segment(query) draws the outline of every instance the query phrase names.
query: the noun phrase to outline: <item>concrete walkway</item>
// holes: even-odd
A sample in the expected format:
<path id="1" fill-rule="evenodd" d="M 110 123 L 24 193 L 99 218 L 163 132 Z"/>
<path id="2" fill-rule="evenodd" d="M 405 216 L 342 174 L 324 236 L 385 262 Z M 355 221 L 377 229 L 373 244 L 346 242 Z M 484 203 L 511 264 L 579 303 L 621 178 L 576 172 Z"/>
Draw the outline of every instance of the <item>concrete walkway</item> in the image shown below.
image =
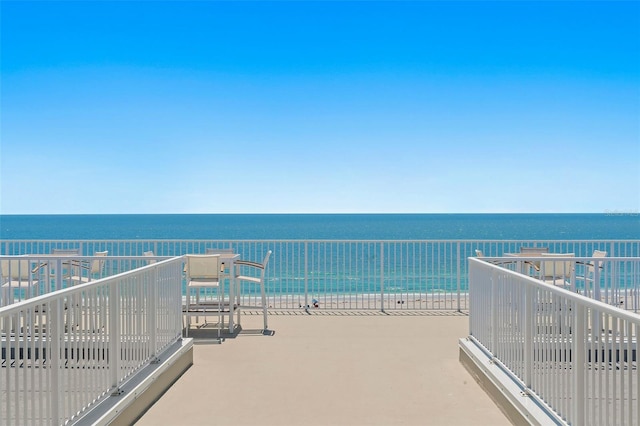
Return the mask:
<path id="1" fill-rule="evenodd" d="M 260 335 L 257 329 L 262 325 L 260 316 L 242 315 L 243 331 L 218 345 L 201 341 L 195 346 L 194 364 L 139 421 L 139 425 L 405 425 L 509 425 L 509 421 L 467 372 L 458 360 L 458 339 L 468 334 L 468 317 L 462 314 L 439 312 L 411 315 L 407 313 L 365 313 L 325 314 L 313 311 L 311 315 L 297 312 L 270 314 L 269 321 L 274 334 L 270 336 Z M 215 336 L 214 330 L 200 330 L 189 335 L 202 337 Z"/>

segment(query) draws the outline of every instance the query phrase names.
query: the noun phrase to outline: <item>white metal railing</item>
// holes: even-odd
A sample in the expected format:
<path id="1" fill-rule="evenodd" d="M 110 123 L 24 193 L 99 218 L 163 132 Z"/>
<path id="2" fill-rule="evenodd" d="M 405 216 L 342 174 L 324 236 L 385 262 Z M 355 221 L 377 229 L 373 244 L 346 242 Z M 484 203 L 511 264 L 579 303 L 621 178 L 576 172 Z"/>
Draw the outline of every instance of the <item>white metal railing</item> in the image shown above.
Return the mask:
<path id="1" fill-rule="evenodd" d="M 179 290 L 182 277 L 182 257 L 159 262 L 131 271 L 52 292 L 0 308 L 0 332 L 2 336 L 0 379 L 0 424 L 64 424 L 73 421 L 109 396 L 118 393 L 121 385 L 142 368 L 155 360 L 157 355 L 181 338 L 182 326 L 182 298 Z M 5 260 L 21 260 L 19 256 Z"/>
<path id="2" fill-rule="evenodd" d="M 26 254 L 18 256 L 0 256 L 0 276 L 2 280 L 0 291 L 0 307 L 76 285 L 85 283 L 139 268 L 167 258 L 165 257 L 133 256 L 91 256 L 69 255 L 38 255 Z"/>
<path id="3" fill-rule="evenodd" d="M 533 398 L 561 421 L 576 425 L 637 424 L 640 420 L 640 376 L 637 367 L 637 341 L 640 325 L 640 316 L 563 288 L 555 286 L 496 264 L 498 259 L 471 259 L 469 263 L 470 299 L 470 340 L 485 351 L 521 388 L 524 394 Z M 621 270 L 634 272 L 631 278 L 638 287 L 640 258 L 618 258 L 607 259 L 611 264 L 626 265 Z M 618 283 L 614 287 L 622 288 L 626 284 Z M 504 262 L 514 261 L 505 257 Z"/>
<path id="4" fill-rule="evenodd" d="M 92 256 L 95 252 L 108 251 L 109 257 L 137 257 L 150 250 L 157 256 L 177 256 L 189 253 L 205 253 L 207 248 L 232 248 L 242 259 L 260 262 L 269 249 L 273 253 L 266 270 L 265 284 L 269 306 L 273 309 L 295 309 L 315 305 L 314 300 L 320 309 L 364 309 L 387 310 L 430 309 L 468 310 L 468 265 L 466 259 L 475 255 L 475 250 L 481 250 L 485 256 L 501 256 L 505 253 L 518 252 L 521 247 L 547 247 L 550 252 L 571 252 L 578 256 L 589 256 L 596 250 L 607 251 L 609 256 L 640 256 L 640 240 L 616 241 L 590 240 L 529 240 L 523 241 L 501 240 L 392 240 L 382 241 L 360 240 L 92 240 L 66 241 L 2 240 L 0 244 L 0 253 L 6 255 L 31 254 L 49 254 L 54 248 L 78 250 L 81 256 Z M 107 264 L 104 272 L 122 270 L 123 265 Z M 248 293 L 247 297 L 257 297 Z"/>
<path id="5" fill-rule="evenodd" d="M 620 257 L 616 258 L 606 257 L 564 257 L 549 256 L 545 257 L 514 257 L 493 258 L 483 257 L 484 260 L 510 270 L 522 273 L 554 285 L 619 308 L 632 311 L 636 313 L 640 312 L 640 264 L 637 257 Z"/>

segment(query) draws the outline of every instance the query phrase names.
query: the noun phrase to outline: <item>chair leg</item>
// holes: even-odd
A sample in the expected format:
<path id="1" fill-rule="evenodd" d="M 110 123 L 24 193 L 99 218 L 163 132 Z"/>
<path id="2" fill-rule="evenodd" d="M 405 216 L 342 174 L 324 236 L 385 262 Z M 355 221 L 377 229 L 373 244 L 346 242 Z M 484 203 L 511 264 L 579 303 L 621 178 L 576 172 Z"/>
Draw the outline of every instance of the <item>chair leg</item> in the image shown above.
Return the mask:
<path id="1" fill-rule="evenodd" d="M 263 311 L 264 326 L 264 330 L 268 330 L 267 317 L 267 305 L 265 291 L 264 287 L 264 283 L 262 283 L 261 286 L 261 296 Z"/>
<path id="2" fill-rule="evenodd" d="M 224 321 L 224 309 L 223 305 L 224 301 L 224 297 L 222 285 L 216 289 L 217 297 L 217 307 L 218 311 L 217 326 L 217 336 L 219 341 L 221 342 L 221 338 Z"/>
<path id="3" fill-rule="evenodd" d="M 237 326 L 239 330 L 241 327 L 241 287 L 239 283 L 238 282 L 235 288 L 235 295 L 236 299 L 234 305 L 230 304 L 230 309 L 232 309 L 237 310 L 236 317 L 236 321 L 235 326 Z"/>

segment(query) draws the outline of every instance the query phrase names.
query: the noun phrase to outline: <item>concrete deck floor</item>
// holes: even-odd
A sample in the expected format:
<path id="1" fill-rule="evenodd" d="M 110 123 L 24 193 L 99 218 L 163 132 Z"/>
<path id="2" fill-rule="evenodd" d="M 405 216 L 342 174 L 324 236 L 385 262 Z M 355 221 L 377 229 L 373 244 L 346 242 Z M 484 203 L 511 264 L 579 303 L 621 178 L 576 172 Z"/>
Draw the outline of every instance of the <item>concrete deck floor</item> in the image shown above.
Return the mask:
<path id="1" fill-rule="evenodd" d="M 194 351 L 194 365 L 138 420 L 137 425 L 461 425 L 509 425 L 509 421 L 459 362 L 458 338 L 468 335 L 468 315 L 452 312 L 391 313 L 387 315 L 377 312 L 351 312 L 337 313 L 293 311 L 269 314 L 270 336 L 259 335 L 260 315 L 242 315 L 242 332 L 228 338 L 221 344 L 211 344 L 205 338 L 215 336 L 215 329 L 191 331 L 190 336 L 197 339 Z"/>

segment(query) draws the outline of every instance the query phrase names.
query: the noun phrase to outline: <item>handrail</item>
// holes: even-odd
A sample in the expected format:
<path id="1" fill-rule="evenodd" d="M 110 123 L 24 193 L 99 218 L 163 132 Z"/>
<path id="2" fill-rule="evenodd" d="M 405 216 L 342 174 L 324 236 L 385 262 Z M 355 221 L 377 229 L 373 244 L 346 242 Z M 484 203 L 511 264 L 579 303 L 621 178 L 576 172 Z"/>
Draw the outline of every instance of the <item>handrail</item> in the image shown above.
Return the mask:
<path id="1" fill-rule="evenodd" d="M 638 336 L 640 329 L 640 315 L 556 286 L 506 267 L 500 261 L 513 261 L 513 258 L 469 258 L 470 286 L 469 340 L 490 357 L 492 363 L 507 375 L 509 384 L 516 383 L 521 391 L 511 399 L 522 402 L 523 396 L 531 398 L 551 416 L 561 423 L 587 425 L 596 425 L 610 422 L 614 424 L 637 424 L 640 419 L 640 406 L 636 404 L 640 391 L 640 370 L 636 369 Z M 632 278 L 636 283 L 640 269 L 640 257 L 627 258 L 623 257 L 593 259 L 603 263 L 606 272 L 630 271 Z M 581 261 L 591 258 L 577 258 Z"/>
<path id="2" fill-rule="evenodd" d="M 573 302 L 582 304 L 587 308 L 597 309 L 601 312 L 613 315 L 625 320 L 636 322 L 640 325 L 640 315 L 619 308 L 595 299 L 583 296 L 578 293 L 556 286 L 550 285 L 534 277 L 504 268 L 500 271 L 508 276 L 516 277 L 522 282 L 532 286 L 536 289 L 541 290 Z M 640 258 L 614 257 L 601 258 L 579 257 L 571 260 L 586 262 L 592 260 L 597 260 L 601 262 L 635 262 L 640 264 Z M 515 258 L 505 257 L 490 258 L 484 257 L 482 258 L 469 258 L 470 264 L 490 264 L 494 261 L 513 261 Z M 553 260 L 555 257 L 545 257 L 543 258 L 534 256 L 521 258 L 517 259 L 521 261 L 529 260 L 533 261 L 540 260 Z M 499 264 L 493 266 L 502 266 Z"/>
<path id="3" fill-rule="evenodd" d="M 84 415 L 111 395 L 119 395 L 121 386 L 135 374 L 157 359 L 160 354 L 180 339 L 182 332 L 182 299 L 179 290 L 182 278 L 182 257 L 164 260 L 133 270 L 44 294 L 0 308 L 0 332 L 3 336 L 0 353 L 0 361 L 3 365 L 0 383 L 0 392 L 5 396 L 0 404 L 0 424 L 65 424 Z"/>
<path id="4" fill-rule="evenodd" d="M 518 252 L 521 247 L 546 247 L 552 252 L 573 252 L 578 256 L 589 256 L 596 250 L 606 251 L 611 256 L 640 256 L 640 240 L 362 240 L 327 240 L 317 239 L 295 240 L 284 239 L 264 240 L 157 240 L 0 240 L 0 252 L 6 254 L 50 253 L 53 248 L 76 249 L 85 255 L 107 250 L 111 256 L 140 256 L 147 251 L 152 251 L 157 256 L 178 256 L 186 254 L 203 254 L 209 249 L 232 249 L 242 260 L 260 262 L 268 250 L 274 252 L 265 271 L 265 288 L 269 306 L 273 309 L 291 309 L 308 308 L 330 310 L 348 309 L 389 311 L 396 310 L 452 310 L 463 311 L 468 309 L 468 258 L 473 256 L 477 248 L 487 256 L 497 256 L 510 252 Z M 125 259 L 107 264 L 105 273 L 111 274 L 129 267 Z M 318 305 L 309 303 L 315 299 Z M 140 265 L 144 260 L 136 260 Z"/>
<path id="5" fill-rule="evenodd" d="M 9 315 L 44 304 L 48 302 L 54 301 L 61 297 L 69 297 L 81 293 L 94 286 L 107 283 L 130 275 L 135 271 L 125 271 L 111 276 L 94 280 L 89 282 L 68 287 L 58 290 L 54 293 L 48 293 L 36 296 L 26 299 L 4 306 L 0 306 L 0 315 L 5 314 Z M 147 269 L 153 269 L 162 265 L 162 263 L 168 263 L 173 259 L 166 259 L 154 264 L 142 266 L 135 270 L 136 273 L 143 272 Z M 2 256 L 2 258 L 11 259 L 25 259 L 25 256 Z M 73 256 L 74 259 L 93 259 L 93 257 Z M 109 258 L 129 259 L 132 257 L 119 256 Z M 51 259 L 62 258 L 68 258 L 71 256 L 61 256 L 51 257 Z M 144 260 L 149 260 L 149 258 L 144 258 Z M 104 256 L 99 259 L 105 259 Z"/>

